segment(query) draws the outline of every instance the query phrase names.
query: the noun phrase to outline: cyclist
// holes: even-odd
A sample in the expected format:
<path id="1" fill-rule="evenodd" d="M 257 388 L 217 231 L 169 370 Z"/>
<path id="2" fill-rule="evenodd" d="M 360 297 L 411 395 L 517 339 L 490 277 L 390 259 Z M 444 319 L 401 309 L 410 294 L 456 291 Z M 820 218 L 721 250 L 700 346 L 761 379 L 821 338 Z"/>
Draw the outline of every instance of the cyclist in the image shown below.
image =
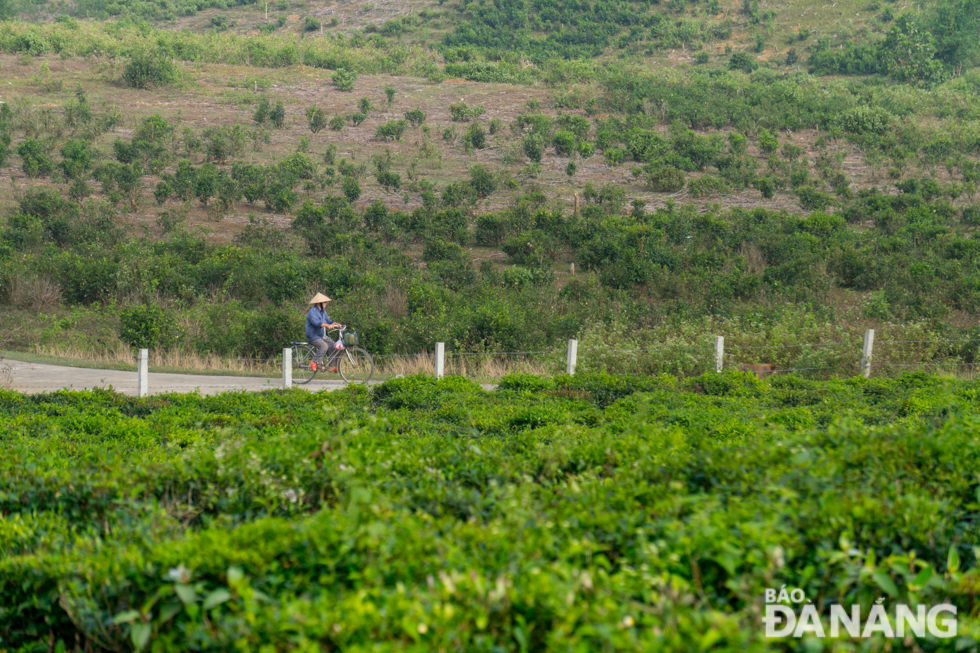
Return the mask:
<path id="1" fill-rule="evenodd" d="M 311 308 L 308 310 L 305 328 L 307 341 L 316 347 L 316 354 L 313 362 L 314 370 L 320 369 L 323 364 L 324 355 L 330 350 L 327 366 L 327 371 L 333 373 L 338 371 L 336 361 L 339 352 L 336 348 L 336 342 L 325 335 L 325 328 L 340 328 L 340 324 L 333 321 L 326 312 L 326 303 L 333 300 L 318 292 L 309 303 Z"/>

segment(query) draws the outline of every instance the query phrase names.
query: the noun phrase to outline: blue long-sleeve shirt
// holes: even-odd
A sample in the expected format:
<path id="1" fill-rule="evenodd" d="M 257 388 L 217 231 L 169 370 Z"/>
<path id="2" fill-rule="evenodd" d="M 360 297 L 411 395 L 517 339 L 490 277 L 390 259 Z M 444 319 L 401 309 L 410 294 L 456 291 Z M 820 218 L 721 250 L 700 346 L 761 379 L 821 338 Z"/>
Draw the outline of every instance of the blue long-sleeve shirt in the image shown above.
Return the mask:
<path id="1" fill-rule="evenodd" d="M 324 332 L 323 323 L 332 324 L 333 320 L 327 315 L 326 311 L 314 306 L 308 311 L 305 329 L 307 342 L 312 342 L 317 339 L 322 339 Z"/>

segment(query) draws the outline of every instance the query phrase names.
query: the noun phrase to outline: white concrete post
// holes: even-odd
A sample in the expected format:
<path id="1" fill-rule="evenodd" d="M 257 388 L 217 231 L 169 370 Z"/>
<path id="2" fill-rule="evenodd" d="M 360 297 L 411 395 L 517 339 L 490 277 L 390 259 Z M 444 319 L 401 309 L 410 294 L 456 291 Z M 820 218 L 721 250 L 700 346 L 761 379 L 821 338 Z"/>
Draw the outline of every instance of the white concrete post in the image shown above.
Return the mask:
<path id="1" fill-rule="evenodd" d="M 724 336 L 715 336 L 715 365 L 717 374 L 723 372 L 724 345 Z"/>
<path id="2" fill-rule="evenodd" d="M 140 349 L 138 357 L 138 368 L 137 397 L 145 397 L 148 393 L 148 349 Z"/>
<path id="3" fill-rule="evenodd" d="M 435 375 L 436 379 L 441 379 L 444 375 L 444 368 L 445 346 L 443 342 L 436 342 L 435 359 Z"/>
<path id="4" fill-rule="evenodd" d="M 570 339 L 568 342 L 566 369 L 566 373 L 570 375 L 574 375 L 577 361 L 577 339 Z"/>
<path id="5" fill-rule="evenodd" d="M 874 335 L 875 331 L 872 329 L 868 329 L 864 335 L 862 355 L 861 366 L 861 373 L 865 378 L 870 378 L 871 372 L 871 367 L 873 352 Z"/>
<path id="6" fill-rule="evenodd" d="M 282 372 L 283 389 L 289 389 L 292 385 L 292 348 L 283 348 L 283 355 L 282 363 L 283 367 Z"/>

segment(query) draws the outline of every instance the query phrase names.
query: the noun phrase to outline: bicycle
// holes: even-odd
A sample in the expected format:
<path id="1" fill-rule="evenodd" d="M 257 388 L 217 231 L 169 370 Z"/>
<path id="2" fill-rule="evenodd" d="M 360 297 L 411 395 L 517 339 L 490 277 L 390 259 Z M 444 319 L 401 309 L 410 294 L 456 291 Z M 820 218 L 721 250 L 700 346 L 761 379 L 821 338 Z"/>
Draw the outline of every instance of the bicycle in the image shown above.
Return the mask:
<path id="1" fill-rule="evenodd" d="M 334 359 L 341 378 L 348 383 L 367 383 L 373 375 L 374 365 L 372 356 L 365 350 L 359 347 L 357 332 L 346 332 L 348 325 L 341 325 L 340 329 L 330 329 L 331 332 L 338 331 L 338 336 L 335 341 L 344 343 L 344 348 Z M 307 342 L 293 341 L 292 375 L 294 381 L 298 384 L 307 384 L 321 371 L 327 368 L 330 353 L 325 354 L 325 360 L 314 368 L 313 364 L 316 354 L 315 348 Z M 328 331 L 324 327 L 324 337 Z"/>

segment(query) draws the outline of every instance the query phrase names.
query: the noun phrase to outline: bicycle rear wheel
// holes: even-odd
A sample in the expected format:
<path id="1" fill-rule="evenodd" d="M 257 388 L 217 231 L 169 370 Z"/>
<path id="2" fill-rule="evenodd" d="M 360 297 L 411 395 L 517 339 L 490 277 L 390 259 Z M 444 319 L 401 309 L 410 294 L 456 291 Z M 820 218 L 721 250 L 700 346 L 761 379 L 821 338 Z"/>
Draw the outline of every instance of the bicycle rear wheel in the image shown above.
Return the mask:
<path id="1" fill-rule="evenodd" d="M 301 384 L 307 384 L 316 376 L 317 371 L 313 369 L 312 364 L 315 354 L 315 350 L 309 346 L 298 346 L 293 349 L 292 368 L 292 376 L 294 383 Z"/>
<path id="2" fill-rule="evenodd" d="M 367 383 L 373 375 L 374 369 L 373 359 L 368 352 L 360 348 L 355 347 L 346 349 L 343 355 L 339 357 L 338 365 L 339 372 L 343 380 L 349 383 Z"/>

